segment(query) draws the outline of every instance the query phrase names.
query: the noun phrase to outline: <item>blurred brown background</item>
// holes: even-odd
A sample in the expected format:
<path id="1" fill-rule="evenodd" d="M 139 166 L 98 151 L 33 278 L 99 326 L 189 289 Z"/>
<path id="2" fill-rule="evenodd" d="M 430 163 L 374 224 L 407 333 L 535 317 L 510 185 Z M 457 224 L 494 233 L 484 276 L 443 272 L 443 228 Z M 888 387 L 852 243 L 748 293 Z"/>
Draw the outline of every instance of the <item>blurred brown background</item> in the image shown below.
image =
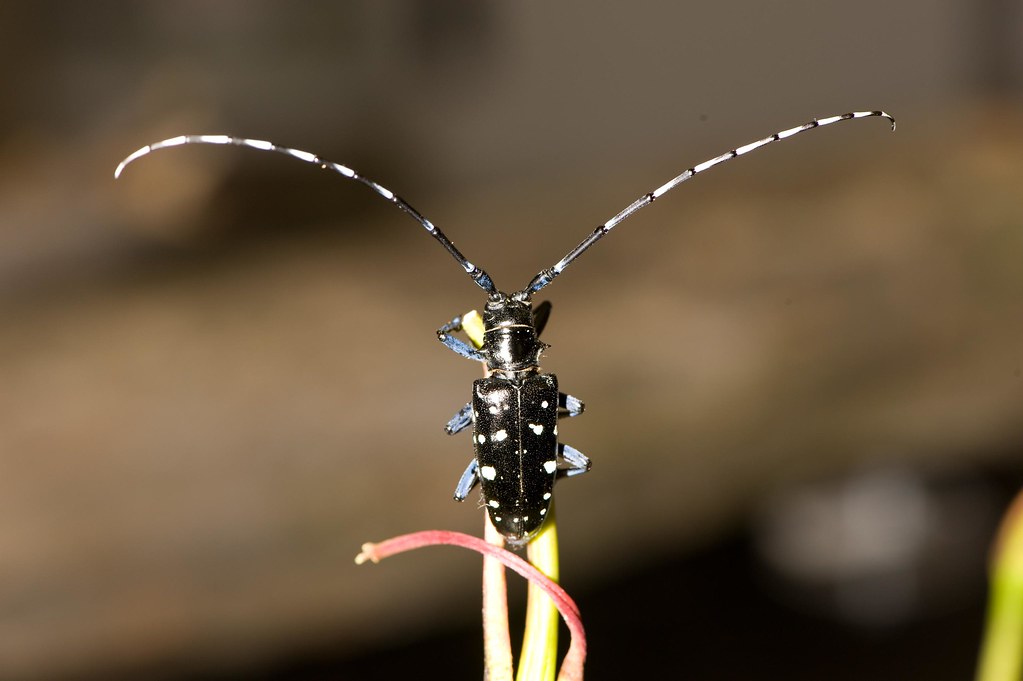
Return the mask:
<path id="1" fill-rule="evenodd" d="M 594 460 L 593 472 L 558 487 L 564 582 L 579 597 L 591 636 L 590 679 L 685 673 L 689 679 L 968 677 L 980 632 L 984 559 L 998 513 L 1021 476 L 1023 372 L 1023 8 L 1006 0 L 926 2 L 515 3 L 444 0 L 436 2 L 37 2 L 0 5 L 0 679 L 397 678 L 408 662 L 419 678 L 477 678 L 478 559 L 439 549 L 357 569 L 351 561 L 362 542 L 429 527 L 479 532 L 480 512 L 449 500 L 472 447 L 441 432 L 480 370 L 437 344 L 436 326 L 484 301 L 480 292 L 418 225 L 362 187 L 277 156 L 227 148 L 172 149 L 142 160 L 114 183 L 114 164 L 142 144 L 185 132 L 234 133 L 296 146 L 351 165 L 403 195 L 508 290 L 518 288 L 630 201 L 696 162 L 811 117 L 884 107 L 900 120 L 894 135 L 881 120 L 854 121 L 796 138 L 707 173 L 626 222 L 543 292 L 554 301 L 545 367 L 589 407 L 561 436 Z"/>

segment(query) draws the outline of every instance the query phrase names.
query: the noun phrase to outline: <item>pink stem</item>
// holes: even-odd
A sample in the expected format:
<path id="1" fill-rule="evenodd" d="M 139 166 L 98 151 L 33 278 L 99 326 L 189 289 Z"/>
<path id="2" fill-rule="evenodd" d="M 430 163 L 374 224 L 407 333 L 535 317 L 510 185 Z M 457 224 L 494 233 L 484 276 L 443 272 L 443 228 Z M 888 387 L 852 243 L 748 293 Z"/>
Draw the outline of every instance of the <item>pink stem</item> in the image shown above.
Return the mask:
<path id="1" fill-rule="evenodd" d="M 581 681 L 586 652 L 585 634 L 578 608 L 567 592 L 522 558 L 505 549 L 490 544 L 479 538 L 461 533 L 438 530 L 430 530 L 398 536 L 378 543 L 367 543 L 362 546 L 362 551 L 355 560 L 359 565 L 367 560 L 378 562 L 382 559 L 403 552 L 432 545 L 453 545 L 473 550 L 501 561 L 504 565 L 538 586 L 550 597 L 557 607 L 571 634 L 571 642 L 558 677 L 559 681 Z"/>

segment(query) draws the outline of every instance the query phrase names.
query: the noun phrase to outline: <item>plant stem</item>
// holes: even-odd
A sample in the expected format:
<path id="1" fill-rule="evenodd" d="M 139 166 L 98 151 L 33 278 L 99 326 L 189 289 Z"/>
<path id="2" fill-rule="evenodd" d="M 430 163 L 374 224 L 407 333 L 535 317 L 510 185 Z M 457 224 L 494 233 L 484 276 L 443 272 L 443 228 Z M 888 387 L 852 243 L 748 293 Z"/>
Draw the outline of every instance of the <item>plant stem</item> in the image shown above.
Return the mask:
<path id="1" fill-rule="evenodd" d="M 530 582 L 528 586 L 524 639 L 518 667 L 517 681 L 554 681 L 557 668 L 558 612 L 554 604 L 541 588 Z M 527 554 L 530 561 L 538 570 L 555 582 L 559 580 L 559 567 L 556 519 L 552 501 L 546 519 L 539 533 L 527 546 Z"/>
<path id="2" fill-rule="evenodd" d="M 1019 681 L 1023 672 L 1023 491 L 1014 500 L 1004 518 L 994 547 L 988 612 L 976 681 Z"/>
<path id="3" fill-rule="evenodd" d="M 389 556 L 427 546 L 444 544 L 468 548 L 496 558 L 532 583 L 539 584 L 554 603 L 566 624 L 571 636 L 570 644 L 558 675 L 558 681 L 582 681 L 587 648 L 585 633 L 578 607 L 565 591 L 523 558 L 504 549 L 488 543 L 480 538 L 451 531 L 429 530 L 395 537 L 379 543 L 365 543 L 355 560 L 356 564 L 362 564 L 368 561 L 377 562 Z"/>
<path id="4" fill-rule="evenodd" d="M 511 681 L 513 677 L 513 663 L 508 618 L 506 579 L 504 567 L 500 561 L 484 553 L 482 596 L 483 631 L 485 679 L 489 681 Z M 504 539 L 490 521 L 487 513 L 484 509 L 485 539 L 489 544 L 503 548 Z"/>

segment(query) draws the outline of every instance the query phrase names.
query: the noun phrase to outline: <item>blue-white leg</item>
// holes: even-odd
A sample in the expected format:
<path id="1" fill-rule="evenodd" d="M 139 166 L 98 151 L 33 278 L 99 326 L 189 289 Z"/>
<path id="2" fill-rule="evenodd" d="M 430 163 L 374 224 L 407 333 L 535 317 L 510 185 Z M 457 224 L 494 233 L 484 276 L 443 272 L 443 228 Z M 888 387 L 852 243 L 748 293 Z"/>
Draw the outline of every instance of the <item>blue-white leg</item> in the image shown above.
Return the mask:
<path id="1" fill-rule="evenodd" d="M 457 316 L 437 330 L 438 339 L 447 347 L 461 356 L 474 361 L 484 362 L 487 360 L 482 353 L 471 345 L 450 335 L 452 332 L 462 331 L 462 320 L 461 316 Z"/>
<path id="2" fill-rule="evenodd" d="M 449 421 L 445 427 L 445 433 L 452 435 L 461 431 L 472 424 L 472 407 L 471 403 L 466 403 Z"/>
<path id="3" fill-rule="evenodd" d="M 583 454 L 569 445 L 563 443 L 559 443 L 559 455 L 569 468 L 558 469 L 558 477 L 570 477 L 584 473 L 590 470 L 591 466 L 591 461 Z"/>
<path id="4" fill-rule="evenodd" d="M 563 393 L 559 393 L 559 417 L 572 417 L 577 416 L 583 413 L 585 406 L 577 397 Z"/>
<path id="5" fill-rule="evenodd" d="M 454 500 L 461 502 L 466 498 L 472 489 L 478 483 L 477 466 L 477 460 L 473 458 L 463 473 L 456 487 L 454 494 Z"/>

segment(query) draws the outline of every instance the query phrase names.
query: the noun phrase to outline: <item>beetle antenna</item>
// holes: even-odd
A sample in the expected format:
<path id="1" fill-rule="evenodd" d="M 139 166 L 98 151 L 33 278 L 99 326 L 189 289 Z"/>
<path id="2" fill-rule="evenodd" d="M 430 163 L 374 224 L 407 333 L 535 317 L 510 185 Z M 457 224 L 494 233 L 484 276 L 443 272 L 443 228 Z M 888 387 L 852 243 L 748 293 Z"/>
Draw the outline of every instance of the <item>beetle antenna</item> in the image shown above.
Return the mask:
<path id="1" fill-rule="evenodd" d="M 248 147 L 261 151 L 277 152 L 320 167 L 361 183 L 396 205 L 416 221 L 445 248 L 479 287 L 490 294 L 496 294 L 497 290 L 490 276 L 465 258 L 443 232 L 403 199 L 390 190 L 344 165 L 323 159 L 309 152 L 277 145 L 268 141 L 220 135 L 181 135 L 144 146 L 131 154 L 119 163 L 113 177 L 118 178 L 127 166 L 138 159 L 160 149 L 191 144 L 234 145 Z"/>
<path id="2" fill-rule="evenodd" d="M 642 196 L 609 220 L 598 227 L 572 250 L 552 267 L 539 272 L 524 290 L 530 294 L 535 293 L 547 285 L 565 269 L 568 265 L 625 219 L 694 176 L 720 164 L 753 151 L 776 141 L 782 140 L 812 129 L 851 119 L 874 117 L 883 117 L 890 121 L 892 130 L 895 130 L 895 119 L 889 114 L 883 111 L 859 111 L 813 120 L 802 125 L 778 132 L 759 140 L 734 149 L 690 168 L 656 189 Z"/>

